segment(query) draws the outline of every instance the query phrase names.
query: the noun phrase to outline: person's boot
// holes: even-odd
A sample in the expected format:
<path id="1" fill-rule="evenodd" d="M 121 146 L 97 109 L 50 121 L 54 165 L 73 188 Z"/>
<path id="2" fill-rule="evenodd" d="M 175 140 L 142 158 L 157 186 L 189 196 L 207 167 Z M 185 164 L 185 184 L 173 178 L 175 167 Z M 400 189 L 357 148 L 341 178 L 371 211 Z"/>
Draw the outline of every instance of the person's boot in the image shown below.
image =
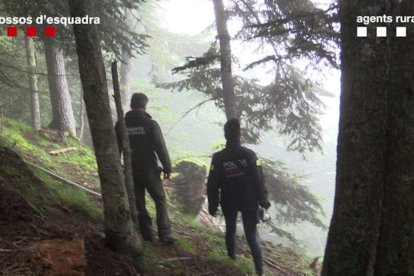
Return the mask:
<path id="1" fill-rule="evenodd" d="M 165 243 L 172 244 L 176 242 L 177 240 L 178 239 L 174 237 L 174 236 L 169 233 L 169 234 L 160 235 L 159 240 L 160 238 L 160 241 Z"/>

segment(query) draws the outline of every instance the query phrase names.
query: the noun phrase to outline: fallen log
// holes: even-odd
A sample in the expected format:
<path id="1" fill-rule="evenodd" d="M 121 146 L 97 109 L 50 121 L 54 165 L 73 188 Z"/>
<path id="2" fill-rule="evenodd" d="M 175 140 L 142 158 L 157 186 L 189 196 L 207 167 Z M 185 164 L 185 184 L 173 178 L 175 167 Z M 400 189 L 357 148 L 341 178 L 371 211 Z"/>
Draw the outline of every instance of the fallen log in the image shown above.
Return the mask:
<path id="1" fill-rule="evenodd" d="M 281 272 L 286 275 L 290 275 L 290 271 L 288 271 L 284 269 L 280 266 L 269 260 L 265 258 L 264 260 L 263 260 L 265 264 Z"/>
<path id="2" fill-rule="evenodd" d="M 91 194 L 100 198 L 101 198 L 102 195 L 99 193 L 91 190 L 79 184 L 64 178 L 42 167 L 36 164 L 26 160 L 22 160 L 27 164 L 30 165 L 39 169 L 50 175 L 55 178 L 68 184 L 84 190 L 90 194 Z"/>
<path id="3" fill-rule="evenodd" d="M 60 150 L 49 151 L 49 154 L 52 155 L 57 155 L 68 152 L 73 151 L 75 151 L 79 149 L 75 147 L 67 147 L 69 148 L 58 149 Z"/>

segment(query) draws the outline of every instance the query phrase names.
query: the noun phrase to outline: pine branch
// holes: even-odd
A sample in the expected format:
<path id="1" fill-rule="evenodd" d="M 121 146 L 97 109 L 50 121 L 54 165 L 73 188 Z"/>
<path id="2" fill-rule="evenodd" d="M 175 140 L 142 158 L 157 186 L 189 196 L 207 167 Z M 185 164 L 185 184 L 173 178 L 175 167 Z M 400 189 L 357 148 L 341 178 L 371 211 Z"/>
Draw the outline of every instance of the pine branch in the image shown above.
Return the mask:
<path id="1" fill-rule="evenodd" d="M 292 21 L 304 19 L 311 17 L 313 17 L 327 14 L 332 11 L 336 11 L 338 9 L 338 5 L 336 4 L 332 4 L 328 9 L 324 10 L 317 9 L 314 11 L 308 12 L 304 11 L 300 12 L 296 12 L 289 14 L 289 16 L 276 20 L 269 21 L 265 23 L 261 23 L 251 24 L 244 27 L 248 28 L 264 28 L 273 26 L 277 26 L 281 25 L 286 24 Z"/>
<path id="2" fill-rule="evenodd" d="M 165 135 L 166 137 L 172 129 L 188 115 L 195 110 L 199 108 L 206 103 L 211 101 L 214 99 L 210 98 L 208 99 L 203 101 L 199 103 L 185 112 L 172 126 L 168 129 Z"/>

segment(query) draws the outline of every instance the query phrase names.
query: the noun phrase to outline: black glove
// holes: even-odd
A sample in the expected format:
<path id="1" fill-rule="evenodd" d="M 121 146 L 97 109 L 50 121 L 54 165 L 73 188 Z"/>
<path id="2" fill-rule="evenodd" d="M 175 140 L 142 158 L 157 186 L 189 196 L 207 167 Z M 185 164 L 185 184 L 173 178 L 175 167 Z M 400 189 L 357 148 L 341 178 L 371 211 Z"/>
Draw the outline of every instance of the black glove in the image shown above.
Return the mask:
<path id="1" fill-rule="evenodd" d="M 209 214 L 214 217 L 216 216 L 217 210 L 218 208 L 215 206 L 210 206 L 209 204 L 208 211 L 209 209 Z"/>
<path id="2" fill-rule="evenodd" d="M 259 205 L 265 209 L 267 210 L 271 205 L 269 201 L 264 201 L 266 202 L 260 202 Z"/>

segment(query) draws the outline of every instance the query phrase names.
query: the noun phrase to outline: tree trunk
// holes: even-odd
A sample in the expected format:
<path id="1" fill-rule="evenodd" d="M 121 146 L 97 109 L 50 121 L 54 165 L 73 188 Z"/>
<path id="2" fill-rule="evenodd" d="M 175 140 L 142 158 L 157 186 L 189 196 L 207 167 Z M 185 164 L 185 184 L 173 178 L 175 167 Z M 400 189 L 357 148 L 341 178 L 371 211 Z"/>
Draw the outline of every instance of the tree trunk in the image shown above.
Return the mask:
<path id="1" fill-rule="evenodd" d="M 80 99 L 80 105 L 79 122 L 80 122 L 78 138 L 81 143 L 82 143 L 83 138 L 84 134 L 85 126 L 85 112 L 83 96 L 84 95 L 82 86 L 81 88 Z"/>
<path id="2" fill-rule="evenodd" d="M 113 62 L 111 67 L 114 92 L 114 96 L 119 124 L 120 128 L 122 143 L 122 150 L 124 162 L 124 166 L 125 184 L 128 195 L 129 203 L 130 210 L 132 219 L 138 234 L 140 230 L 138 218 L 138 214 L 136 206 L 136 202 L 134 188 L 134 184 L 132 172 L 131 150 L 126 126 L 124 118 L 124 114 L 122 106 L 122 101 L 118 78 L 117 67 L 117 63 Z"/>
<path id="3" fill-rule="evenodd" d="M 223 96 L 225 108 L 226 118 L 228 119 L 235 118 L 239 117 L 236 107 L 235 93 L 234 88 L 234 80 L 232 74 L 232 60 L 231 53 L 230 36 L 227 27 L 227 20 L 223 3 L 223 0 L 213 0 L 218 37 L 220 44 L 221 73 Z"/>
<path id="4" fill-rule="evenodd" d="M 124 47 L 122 50 L 120 73 L 120 90 L 121 94 L 122 106 L 124 110 L 128 108 L 129 104 L 128 105 L 129 101 L 130 93 L 130 79 L 131 63 L 130 65 L 131 59 L 131 57 Z M 127 22 L 131 22 L 132 24 L 133 18 L 133 17 L 130 11 L 126 9 L 125 14 L 125 15 Z"/>
<path id="5" fill-rule="evenodd" d="M 129 105 L 129 98 L 130 84 L 129 86 L 130 78 L 130 73 L 131 67 L 130 63 L 131 59 L 130 55 L 124 50 L 122 52 L 122 61 L 120 69 L 120 84 L 122 105 L 123 109 L 127 109 Z"/>
<path id="6" fill-rule="evenodd" d="M 34 72 L 36 65 L 35 48 L 33 39 L 29 37 L 25 37 L 25 43 L 26 57 L 28 70 L 28 74 L 29 84 L 31 95 L 31 115 L 33 128 L 37 131 L 41 129 L 40 107 L 39 100 L 38 88 L 37 83 L 38 85 L 37 77 Z"/>
<path id="7" fill-rule="evenodd" d="M 414 62 L 414 28 L 413 24 L 407 24 L 407 38 L 395 38 L 395 34 L 388 34 L 393 41 L 390 48 L 390 70 L 388 96 L 388 123 L 387 171 L 383 207 L 382 221 L 376 266 L 376 275 L 414 275 L 414 165 L 414 72 L 413 68 Z M 411 16 L 414 12 L 414 1 L 406 0 L 394 6 L 393 15 Z M 395 30 L 395 24 L 388 30 Z"/>
<path id="8" fill-rule="evenodd" d="M 357 26 L 355 20 L 357 15 L 410 14 L 414 13 L 414 3 L 407 0 L 397 3 L 370 1 L 348 1 L 342 0 L 340 6 L 342 57 L 342 80 L 341 113 L 339 130 L 337 171 L 335 205 L 326 249 L 322 275 L 414 275 L 414 200 L 414 161 L 414 73 L 412 69 L 414 45 L 414 37 L 397 38 L 395 34 L 395 24 L 390 24 L 388 38 L 376 38 L 372 33 L 366 38 L 356 38 Z M 407 30 L 407 34 L 414 31 L 411 25 Z"/>
<path id="9" fill-rule="evenodd" d="M 341 36 L 341 69 L 342 73 L 341 82 L 342 87 L 339 130 L 337 152 L 337 166 L 336 185 L 334 209 L 328 236 L 322 275 L 373 275 L 380 224 L 384 182 L 386 135 L 385 123 L 386 113 L 386 82 L 385 75 L 388 69 L 385 61 L 388 57 L 386 43 L 377 43 L 377 39 L 373 34 L 366 38 L 356 37 L 357 24 L 355 18 L 359 15 L 364 14 L 368 11 L 381 11 L 382 2 L 373 1 L 341 0 L 340 4 Z"/>
<path id="10" fill-rule="evenodd" d="M 85 104 L 91 130 L 97 161 L 102 190 L 104 210 L 106 240 L 109 247 L 118 252 L 128 254 L 136 252 L 141 253 L 143 245 L 141 240 L 134 228 L 129 208 L 128 200 L 123 180 L 121 169 L 118 162 L 119 158 L 109 102 L 107 82 L 100 44 L 95 25 L 74 25 L 74 29 L 80 74 L 84 93 Z M 91 0 L 71 0 L 69 3 L 71 15 L 75 17 L 92 16 L 92 4 Z"/>
<path id="11" fill-rule="evenodd" d="M 64 60 L 63 50 L 53 45 L 51 41 L 45 41 L 45 52 L 49 86 L 53 119 L 49 126 L 49 127 L 63 132 L 67 132 L 76 138 L 76 127 L 74 115 L 71 102 L 71 98 L 67 82 Z"/>

